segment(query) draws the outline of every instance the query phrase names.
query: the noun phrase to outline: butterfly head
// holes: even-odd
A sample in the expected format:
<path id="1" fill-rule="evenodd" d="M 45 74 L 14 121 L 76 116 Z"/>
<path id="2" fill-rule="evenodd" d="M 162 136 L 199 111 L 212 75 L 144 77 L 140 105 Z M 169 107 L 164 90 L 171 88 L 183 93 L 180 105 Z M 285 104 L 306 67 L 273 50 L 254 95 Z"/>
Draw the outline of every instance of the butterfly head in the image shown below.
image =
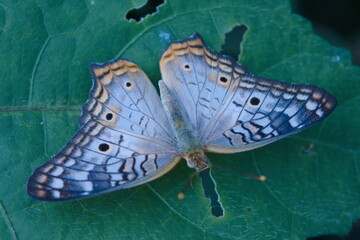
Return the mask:
<path id="1" fill-rule="evenodd" d="M 210 166 L 210 164 L 208 160 L 203 151 L 195 150 L 197 151 L 193 151 L 185 155 L 184 158 L 187 162 L 187 165 L 191 168 L 193 168 L 197 170 L 197 171 L 201 170 Z"/>

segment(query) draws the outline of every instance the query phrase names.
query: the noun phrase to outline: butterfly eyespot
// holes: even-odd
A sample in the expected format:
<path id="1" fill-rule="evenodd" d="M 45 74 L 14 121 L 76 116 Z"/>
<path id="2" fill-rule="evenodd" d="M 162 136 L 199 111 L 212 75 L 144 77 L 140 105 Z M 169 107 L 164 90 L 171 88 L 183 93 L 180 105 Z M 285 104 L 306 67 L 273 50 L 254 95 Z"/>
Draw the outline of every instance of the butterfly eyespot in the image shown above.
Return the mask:
<path id="1" fill-rule="evenodd" d="M 103 143 L 101 144 L 100 144 L 98 148 L 99 148 L 100 151 L 105 152 L 108 150 L 109 150 L 110 146 L 108 144 L 104 143 Z"/>
<path id="2" fill-rule="evenodd" d="M 111 113 L 107 113 L 105 117 L 106 117 L 107 120 L 111 120 L 113 118 L 113 114 Z"/>
<path id="3" fill-rule="evenodd" d="M 220 81 L 224 83 L 227 83 L 228 79 L 227 78 L 222 76 L 221 78 L 220 76 Z"/>
<path id="4" fill-rule="evenodd" d="M 250 99 L 250 104 L 254 106 L 256 106 L 260 103 L 260 99 L 256 97 L 254 97 Z"/>
<path id="5" fill-rule="evenodd" d="M 190 71 L 191 70 L 190 65 L 187 64 L 186 63 L 183 67 L 185 71 Z"/>
<path id="6" fill-rule="evenodd" d="M 134 89 L 135 85 L 136 84 L 132 81 L 125 81 L 127 82 L 123 83 L 125 88 L 125 90 L 130 91 Z"/>

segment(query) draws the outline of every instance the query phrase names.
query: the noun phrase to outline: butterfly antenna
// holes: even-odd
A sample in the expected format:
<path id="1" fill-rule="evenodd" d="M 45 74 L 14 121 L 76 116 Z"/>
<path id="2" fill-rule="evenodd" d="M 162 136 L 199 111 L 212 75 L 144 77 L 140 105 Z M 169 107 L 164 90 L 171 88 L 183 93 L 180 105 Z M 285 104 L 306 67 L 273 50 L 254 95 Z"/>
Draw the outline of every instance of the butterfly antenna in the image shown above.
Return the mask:
<path id="1" fill-rule="evenodd" d="M 267 179 L 265 175 L 257 175 L 245 173 L 228 168 L 218 165 L 212 163 L 212 166 L 216 167 L 223 170 L 237 174 L 239 174 L 245 177 L 253 179 L 260 181 L 266 181 L 266 179 Z"/>
<path id="2" fill-rule="evenodd" d="M 177 196 L 179 200 L 185 199 L 184 198 L 187 191 L 190 187 L 193 188 L 192 180 L 193 176 L 198 172 L 194 172 L 190 177 L 189 180 L 183 189 L 179 192 Z"/>

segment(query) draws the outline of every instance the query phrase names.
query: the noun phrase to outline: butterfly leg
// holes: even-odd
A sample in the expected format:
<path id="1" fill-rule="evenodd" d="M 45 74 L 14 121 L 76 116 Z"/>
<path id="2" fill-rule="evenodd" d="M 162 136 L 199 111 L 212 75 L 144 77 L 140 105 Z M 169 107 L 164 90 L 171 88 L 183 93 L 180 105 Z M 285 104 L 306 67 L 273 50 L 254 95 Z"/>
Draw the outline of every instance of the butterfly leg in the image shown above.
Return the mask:
<path id="1" fill-rule="evenodd" d="M 210 164 L 206 165 L 205 165 L 200 169 L 196 169 L 195 173 L 194 171 L 193 173 L 189 178 L 189 183 L 188 183 L 191 187 L 192 188 L 193 188 L 193 184 L 192 181 L 194 176 L 199 173 L 209 168 L 210 168 Z"/>

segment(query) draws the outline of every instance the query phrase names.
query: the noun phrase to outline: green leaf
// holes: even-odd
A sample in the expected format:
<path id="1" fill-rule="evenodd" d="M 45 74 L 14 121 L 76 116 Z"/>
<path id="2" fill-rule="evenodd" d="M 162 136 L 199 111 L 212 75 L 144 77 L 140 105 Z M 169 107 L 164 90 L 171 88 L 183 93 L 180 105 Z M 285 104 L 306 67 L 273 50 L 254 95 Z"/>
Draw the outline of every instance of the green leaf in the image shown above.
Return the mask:
<path id="1" fill-rule="evenodd" d="M 327 233 L 345 235 L 352 223 L 360 214 L 360 126 L 360 69 L 351 65 L 349 51 L 332 46 L 312 32 L 310 23 L 299 16 L 292 14 L 288 1 L 280 0 L 267 1 L 253 0 L 234 1 L 226 0 L 169 0 L 141 22 L 128 21 L 124 18 L 128 11 L 139 6 L 130 1 L 70 0 L 36 1 L 0 0 L 0 95 L 0 209 L 1 213 L 0 228 L 1 239 L 236 239 L 299 239 Z M 257 150 L 231 155 L 208 155 L 211 162 L 222 167 L 212 170 L 225 212 L 225 218 L 211 217 L 209 201 L 204 196 L 199 179 L 194 178 L 194 189 L 188 189 L 183 200 L 178 200 L 177 195 L 184 187 L 193 171 L 183 162 L 165 176 L 146 185 L 87 199 L 64 202 L 41 202 L 29 198 L 26 193 L 26 181 L 35 168 L 57 153 L 76 131 L 81 105 L 86 101 L 91 84 L 88 66 L 90 62 L 102 62 L 118 57 L 126 57 L 138 63 L 150 77 L 155 85 L 160 77 L 158 62 L 163 50 L 171 41 L 184 38 L 198 31 L 212 49 L 219 51 L 226 33 L 239 23 L 248 27 L 243 40 L 240 61 L 256 75 L 296 83 L 311 83 L 325 88 L 337 97 L 339 105 L 331 116 L 317 125 L 299 134 Z M 233 171 L 266 175 L 268 180 L 263 182 L 245 178 Z"/>

